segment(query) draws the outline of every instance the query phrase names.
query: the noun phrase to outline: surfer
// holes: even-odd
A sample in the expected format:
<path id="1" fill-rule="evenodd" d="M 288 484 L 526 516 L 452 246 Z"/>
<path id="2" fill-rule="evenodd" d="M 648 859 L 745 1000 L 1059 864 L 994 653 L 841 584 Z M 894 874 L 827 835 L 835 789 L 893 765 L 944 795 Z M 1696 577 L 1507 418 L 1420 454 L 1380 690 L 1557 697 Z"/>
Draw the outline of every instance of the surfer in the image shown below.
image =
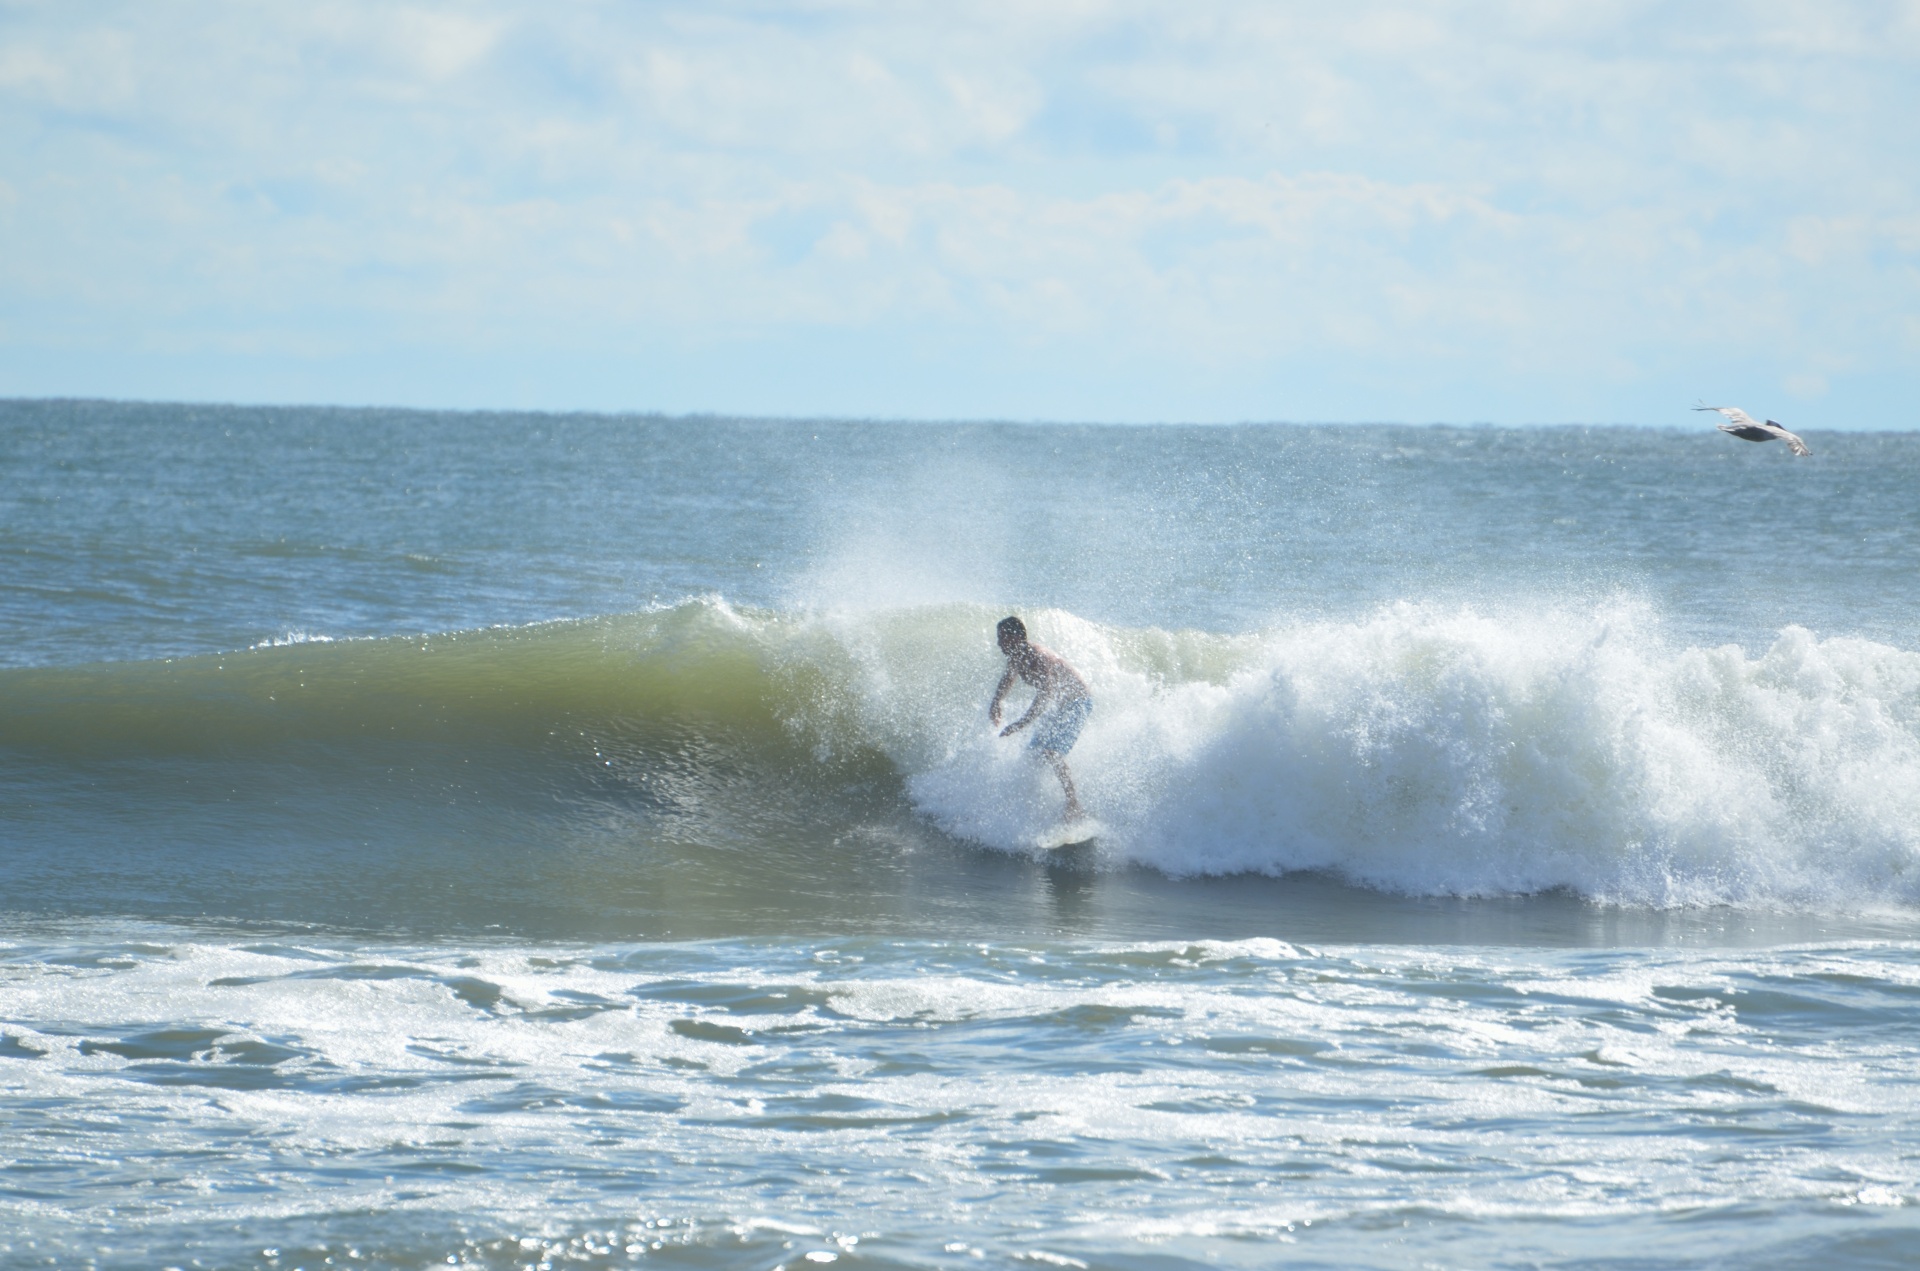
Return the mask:
<path id="1" fill-rule="evenodd" d="M 1001 730 L 1002 738 L 1035 724 L 1028 747 L 1049 763 L 1061 783 L 1066 797 L 1066 818 L 1070 823 L 1084 816 L 1065 758 L 1094 709 L 1087 683 L 1073 667 L 1052 651 L 1031 642 L 1021 619 L 1010 616 L 997 623 L 998 646 L 1009 662 L 996 688 L 989 710 L 990 723 L 997 727 L 1001 720 L 1001 703 L 1018 678 L 1037 690 L 1034 698 L 1023 716 Z"/>

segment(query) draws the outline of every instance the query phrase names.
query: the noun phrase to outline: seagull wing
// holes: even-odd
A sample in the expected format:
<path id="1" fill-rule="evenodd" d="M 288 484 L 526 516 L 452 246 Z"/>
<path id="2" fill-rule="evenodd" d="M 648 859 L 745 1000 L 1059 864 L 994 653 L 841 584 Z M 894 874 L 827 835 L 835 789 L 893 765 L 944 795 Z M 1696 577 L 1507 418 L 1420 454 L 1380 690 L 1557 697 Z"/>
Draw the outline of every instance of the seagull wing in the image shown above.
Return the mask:
<path id="1" fill-rule="evenodd" d="M 1812 453 L 1801 438 L 1774 421 L 1768 420 L 1764 426 L 1786 443 L 1795 456 L 1806 456 Z"/>
<path id="2" fill-rule="evenodd" d="M 1711 406 L 1701 405 L 1692 409 L 1704 411 L 1713 411 L 1721 414 L 1735 426 L 1759 427 L 1759 423 L 1737 406 Z"/>

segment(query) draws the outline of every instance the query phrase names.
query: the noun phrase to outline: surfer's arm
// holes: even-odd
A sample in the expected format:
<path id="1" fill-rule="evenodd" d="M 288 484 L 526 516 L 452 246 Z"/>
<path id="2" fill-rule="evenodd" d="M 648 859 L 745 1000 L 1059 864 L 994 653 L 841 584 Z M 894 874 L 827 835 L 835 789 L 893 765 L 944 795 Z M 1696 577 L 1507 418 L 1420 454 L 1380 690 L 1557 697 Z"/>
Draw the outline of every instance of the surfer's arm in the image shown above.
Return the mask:
<path id="1" fill-rule="evenodd" d="M 997 727 L 1001 720 L 1001 708 L 1002 700 L 1011 689 L 1016 680 L 1016 673 L 1010 665 L 1001 678 L 995 690 L 989 709 L 990 724 Z"/>
<path id="2" fill-rule="evenodd" d="M 1049 704 L 1055 695 L 1053 685 L 1049 682 L 1041 687 L 1025 712 L 1020 718 L 1002 730 L 1000 734 L 1003 738 L 1029 725 Z"/>

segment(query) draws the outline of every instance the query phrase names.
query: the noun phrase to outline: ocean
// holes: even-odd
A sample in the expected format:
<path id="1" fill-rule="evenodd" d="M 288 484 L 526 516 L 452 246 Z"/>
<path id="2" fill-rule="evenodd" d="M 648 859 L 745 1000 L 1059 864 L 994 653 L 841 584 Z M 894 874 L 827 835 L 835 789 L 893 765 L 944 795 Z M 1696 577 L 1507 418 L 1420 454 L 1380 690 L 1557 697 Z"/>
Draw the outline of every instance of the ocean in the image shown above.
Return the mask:
<path id="1" fill-rule="evenodd" d="M 934 424 L 0 401 L 0 1268 L 708 1268 L 1913 1267 L 1920 1223 L 1920 434 L 1814 433 L 1809 459 L 1730 438 L 1678 411 L 1674 428 Z M 1058 848 L 1061 787 L 1022 743 L 987 726 L 1006 613 L 1084 674 L 1096 708 L 1068 762 L 1092 817 L 1089 840 Z"/>

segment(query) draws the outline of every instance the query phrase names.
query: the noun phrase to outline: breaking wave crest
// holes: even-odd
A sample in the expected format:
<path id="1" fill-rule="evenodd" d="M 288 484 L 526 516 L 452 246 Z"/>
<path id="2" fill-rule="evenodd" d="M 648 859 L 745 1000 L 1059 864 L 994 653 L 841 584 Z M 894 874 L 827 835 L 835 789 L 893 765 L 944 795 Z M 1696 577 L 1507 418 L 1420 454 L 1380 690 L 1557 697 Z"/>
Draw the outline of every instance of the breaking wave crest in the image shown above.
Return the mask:
<path id="1" fill-rule="evenodd" d="M 1358 622 L 1285 625 L 1242 635 L 1106 627 L 1057 610 L 1026 614 L 1037 636 L 1082 668 L 1098 706 L 1070 762 L 1099 827 L 1102 857 L 1179 875 L 1322 870 L 1371 887 L 1417 894 L 1486 895 L 1560 889 L 1622 905 L 1842 906 L 1920 902 L 1920 653 L 1787 627 L 1764 652 L 1670 645 L 1653 613 L 1630 605 L 1519 614 L 1395 605 Z M 44 760 L 284 754 L 291 764 L 367 742 L 489 754 L 510 782 L 516 753 L 567 754 L 655 792 L 696 784 L 702 799 L 742 805 L 886 784 L 913 814 L 952 835 L 999 850 L 1032 851 L 1059 816 L 1059 789 L 1020 744 L 993 736 L 983 706 L 999 667 L 990 639 L 998 611 L 961 604 L 836 615 L 745 611 L 711 598 L 629 616 L 415 638 L 285 644 L 203 659 L 5 672 L 0 746 Z"/>

